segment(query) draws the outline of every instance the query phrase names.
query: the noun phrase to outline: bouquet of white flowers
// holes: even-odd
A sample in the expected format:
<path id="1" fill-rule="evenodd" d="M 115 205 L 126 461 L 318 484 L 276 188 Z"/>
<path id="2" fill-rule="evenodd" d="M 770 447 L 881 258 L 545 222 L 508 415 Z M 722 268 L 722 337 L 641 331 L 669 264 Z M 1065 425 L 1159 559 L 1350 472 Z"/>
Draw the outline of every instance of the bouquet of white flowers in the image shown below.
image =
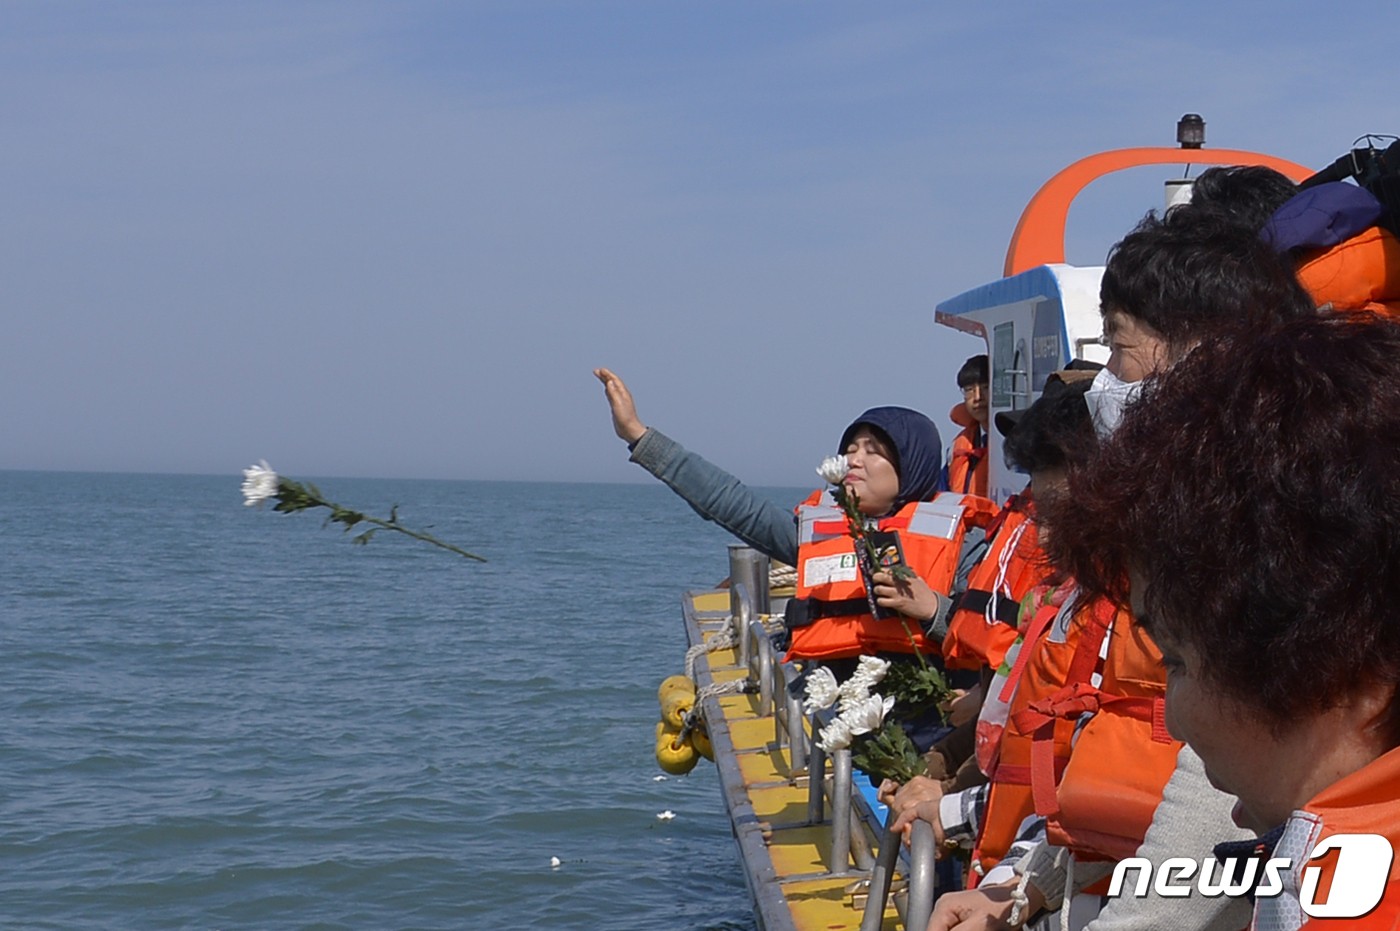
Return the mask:
<path id="1" fill-rule="evenodd" d="M 888 778 L 904 783 L 914 776 L 926 774 L 926 764 L 898 718 L 919 715 L 942 704 L 951 694 L 938 671 L 929 667 L 920 669 L 872 656 L 862 656 L 855 671 L 849 679 L 839 684 L 829 668 L 820 667 L 808 672 L 804 710 L 809 714 L 838 705 L 838 715 L 820 731 L 817 743 L 826 752 L 851 748 L 853 765 L 878 780 Z M 885 696 L 871 690 L 883 681 L 887 687 Z M 893 712 L 900 705 L 899 715 Z"/>

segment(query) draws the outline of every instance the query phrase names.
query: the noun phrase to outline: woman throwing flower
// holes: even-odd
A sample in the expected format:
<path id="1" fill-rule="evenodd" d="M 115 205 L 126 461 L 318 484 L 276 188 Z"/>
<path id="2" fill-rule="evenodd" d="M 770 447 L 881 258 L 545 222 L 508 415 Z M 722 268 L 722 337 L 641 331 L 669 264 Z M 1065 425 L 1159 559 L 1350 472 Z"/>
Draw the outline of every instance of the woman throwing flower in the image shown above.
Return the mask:
<path id="1" fill-rule="evenodd" d="M 612 372 L 601 367 L 593 372 L 604 386 L 616 434 L 628 444 L 632 459 L 668 485 L 704 518 L 717 522 L 747 544 L 775 559 L 798 567 L 798 593 L 787 614 L 792 636 L 789 658 L 837 659 L 884 651 L 938 655 L 948 601 L 968 527 L 984 514 L 974 499 L 946 495 L 933 503 L 941 465 L 941 446 L 936 427 L 923 415 L 900 406 L 868 409 L 844 431 L 836 449 L 847 458 L 840 483 L 858 502 L 859 512 L 870 529 L 896 532 L 911 575 L 898 579 L 888 570 L 872 575 L 874 601 L 881 618 L 872 611 L 855 555 L 855 541 L 848 521 L 828 491 L 815 492 L 792 513 L 755 494 L 734 477 L 641 422 L 628 387 Z M 919 625 L 906 625 L 900 617 L 918 620 Z"/>

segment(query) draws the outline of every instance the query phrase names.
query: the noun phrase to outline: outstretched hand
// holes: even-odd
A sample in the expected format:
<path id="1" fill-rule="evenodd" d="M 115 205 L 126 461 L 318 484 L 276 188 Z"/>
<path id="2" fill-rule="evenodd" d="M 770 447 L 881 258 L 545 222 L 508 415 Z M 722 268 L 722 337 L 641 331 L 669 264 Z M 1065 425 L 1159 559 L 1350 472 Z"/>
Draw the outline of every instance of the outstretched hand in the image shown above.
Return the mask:
<path id="1" fill-rule="evenodd" d="M 637 416 L 634 402 L 631 393 L 623 381 L 607 368 L 597 368 L 592 372 L 604 386 L 607 399 L 610 406 L 614 429 L 618 437 L 630 444 L 637 442 L 646 431 L 646 427 Z"/>

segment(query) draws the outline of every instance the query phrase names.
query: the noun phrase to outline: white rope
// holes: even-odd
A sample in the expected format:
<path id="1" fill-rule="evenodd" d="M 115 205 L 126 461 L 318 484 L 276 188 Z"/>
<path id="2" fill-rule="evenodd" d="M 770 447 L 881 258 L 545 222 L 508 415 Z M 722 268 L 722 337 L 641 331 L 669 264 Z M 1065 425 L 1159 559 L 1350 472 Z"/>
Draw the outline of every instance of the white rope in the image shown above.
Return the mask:
<path id="1" fill-rule="evenodd" d="M 779 563 L 771 564 L 769 575 L 769 582 L 770 588 L 779 588 L 796 585 L 797 577 L 797 571 L 794 567 Z"/>
<path id="2" fill-rule="evenodd" d="M 1004 590 L 1007 597 L 1012 596 L 1006 581 L 1009 564 L 1022 536 L 1030 524 L 1028 519 L 1017 525 L 1006 545 L 998 555 L 998 573 L 993 585 L 991 595 L 984 610 L 984 618 L 990 626 L 996 619 L 999 601 Z"/>
<path id="3" fill-rule="evenodd" d="M 1072 906 L 1075 895 L 1074 884 L 1073 880 L 1075 860 L 1072 851 L 1066 858 L 1065 887 L 1064 899 L 1061 910 L 1060 923 L 1060 931 L 1070 931 Z"/>
<path id="4" fill-rule="evenodd" d="M 731 625 L 725 627 L 707 640 L 689 647 L 685 655 L 685 673 L 688 678 L 695 681 L 695 662 L 699 657 L 711 652 L 731 648 L 737 645 L 737 639 Z"/>
<path id="5" fill-rule="evenodd" d="M 1031 879 L 1029 872 L 1023 872 L 1016 886 L 1012 891 L 1011 896 L 1013 907 L 1007 919 L 1008 924 L 1013 927 L 1021 927 L 1029 918 L 1030 905 L 1026 889 Z"/>

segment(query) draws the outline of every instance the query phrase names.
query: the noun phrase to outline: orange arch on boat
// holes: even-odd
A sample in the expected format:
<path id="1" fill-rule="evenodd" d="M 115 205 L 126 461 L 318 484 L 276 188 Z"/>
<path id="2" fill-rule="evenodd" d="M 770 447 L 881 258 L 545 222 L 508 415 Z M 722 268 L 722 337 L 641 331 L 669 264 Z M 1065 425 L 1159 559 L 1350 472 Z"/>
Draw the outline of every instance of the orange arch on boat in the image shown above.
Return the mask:
<path id="1" fill-rule="evenodd" d="M 1216 149 L 1187 149 L 1164 147 L 1136 147 L 1103 152 L 1081 159 L 1062 170 L 1045 183 L 1026 206 L 1014 231 L 1006 256 L 1003 275 L 1008 277 L 1041 265 L 1064 262 L 1064 231 L 1069 209 L 1076 196 L 1090 183 L 1100 177 L 1120 170 L 1151 165 L 1180 164 L 1229 165 L 1261 165 L 1274 169 L 1300 182 L 1314 174 L 1312 170 L 1291 161 L 1244 150 Z"/>

